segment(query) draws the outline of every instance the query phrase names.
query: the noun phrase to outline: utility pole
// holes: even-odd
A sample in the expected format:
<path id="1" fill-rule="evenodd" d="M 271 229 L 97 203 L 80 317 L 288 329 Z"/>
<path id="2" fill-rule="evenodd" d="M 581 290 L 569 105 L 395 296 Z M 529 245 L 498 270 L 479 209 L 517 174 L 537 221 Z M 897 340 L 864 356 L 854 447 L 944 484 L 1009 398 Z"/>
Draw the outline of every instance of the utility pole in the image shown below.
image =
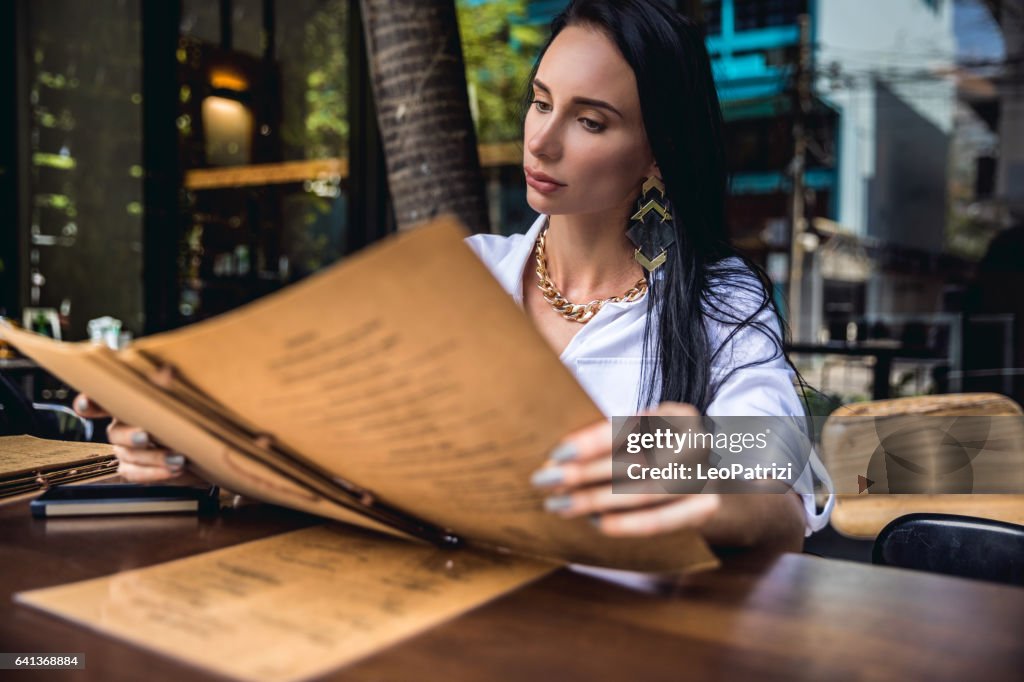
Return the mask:
<path id="1" fill-rule="evenodd" d="M 794 342 L 803 341 L 801 292 L 803 276 L 804 251 L 802 237 L 806 228 L 806 215 L 804 178 L 806 165 L 807 139 L 807 118 L 812 106 L 811 83 L 812 74 L 809 15 L 803 13 L 798 17 L 799 31 L 799 50 L 794 78 L 792 115 L 793 123 L 794 155 L 790 165 L 792 179 L 789 282 L 788 287 L 788 320 Z"/>

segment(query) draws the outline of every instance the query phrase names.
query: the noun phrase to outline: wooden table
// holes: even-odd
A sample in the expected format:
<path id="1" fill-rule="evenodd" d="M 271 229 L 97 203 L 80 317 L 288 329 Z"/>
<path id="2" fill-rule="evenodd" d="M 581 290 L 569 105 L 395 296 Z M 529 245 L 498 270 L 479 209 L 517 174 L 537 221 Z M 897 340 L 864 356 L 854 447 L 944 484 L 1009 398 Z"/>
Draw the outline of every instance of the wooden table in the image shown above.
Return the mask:
<path id="1" fill-rule="evenodd" d="M 638 593 L 564 570 L 328 677 L 349 680 L 677 680 L 681 679 L 792 680 L 1019 680 L 1024 666 L 1024 590 L 939 576 L 793 554 L 776 557 L 731 556 L 719 571 L 682 578 L 660 595 Z M 90 680 L 214 680 L 186 666 L 12 603 L 11 593 L 110 574 L 311 525 L 314 518 L 268 506 L 246 507 L 203 522 L 194 517 L 141 517 L 98 520 L 70 519 L 46 522 L 30 519 L 26 501 L 0 507 L 0 652 L 85 652 L 87 670 L 1 673 L 3 679 Z"/>

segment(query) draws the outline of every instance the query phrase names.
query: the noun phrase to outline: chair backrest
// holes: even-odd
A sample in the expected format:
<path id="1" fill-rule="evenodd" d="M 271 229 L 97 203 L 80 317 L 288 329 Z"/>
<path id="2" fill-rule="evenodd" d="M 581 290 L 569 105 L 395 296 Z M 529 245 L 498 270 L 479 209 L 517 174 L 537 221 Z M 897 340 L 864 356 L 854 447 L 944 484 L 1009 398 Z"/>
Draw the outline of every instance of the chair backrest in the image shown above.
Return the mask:
<path id="1" fill-rule="evenodd" d="M 71 408 L 64 405 L 49 403 L 32 403 L 32 407 L 42 422 L 48 422 L 50 431 L 48 438 L 69 441 L 92 441 L 94 433 L 94 426 L 91 420 L 81 417 Z"/>
<path id="2" fill-rule="evenodd" d="M 36 435 L 41 428 L 31 403 L 17 386 L 0 373 L 0 435 L 19 435 L 23 434 Z"/>
<path id="3" fill-rule="evenodd" d="M 79 416 L 69 407 L 57 404 L 31 402 L 15 384 L 0 373 L 0 435 L 26 435 L 55 440 L 80 441 L 92 441 L 94 429 L 92 422 Z"/>
<path id="4" fill-rule="evenodd" d="M 895 519 L 884 527 L 874 543 L 872 559 L 874 563 L 1024 586 L 1024 526 L 966 516 L 943 514 L 911 514 Z"/>
<path id="5" fill-rule="evenodd" d="M 949 416 L 1024 416 L 1020 405 L 1003 395 L 989 393 L 925 396 L 856 403 L 840 407 L 830 415 L 822 431 L 822 456 L 834 479 L 838 475 L 848 478 L 849 461 L 865 462 L 878 445 L 878 436 L 868 420 L 849 420 L 844 417 Z M 950 513 L 1024 524 L 1024 495 L 1012 494 L 958 495 L 902 494 L 838 495 L 830 520 L 834 529 L 845 536 L 873 540 L 884 526 L 898 517 L 917 512 Z M 1020 432 L 1008 434 L 1008 438 L 1024 441 L 1024 431 L 1020 427 L 1021 423 L 1015 420 L 1005 426 Z M 1011 455 L 1024 458 L 1024 449 Z"/>

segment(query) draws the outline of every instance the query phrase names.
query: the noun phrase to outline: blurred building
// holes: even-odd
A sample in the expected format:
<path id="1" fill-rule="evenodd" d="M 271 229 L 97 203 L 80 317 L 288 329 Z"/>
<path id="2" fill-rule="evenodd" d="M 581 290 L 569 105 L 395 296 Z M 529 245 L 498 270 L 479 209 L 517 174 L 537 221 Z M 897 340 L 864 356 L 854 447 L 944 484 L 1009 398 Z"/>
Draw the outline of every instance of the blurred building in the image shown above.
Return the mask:
<path id="1" fill-rule="evenodd" d="M 997 23 L 1003 39 L 1006 63 L 996 80 L 998 91 L 998 130 L 1000 142 L 999 157 L 996 172 L 996 193 L 1016 215 L 1024 216 L 1024 90 L 1020 87 L 1024 79 L 1024 3 L 1019 0 L 984 0 Z"/>
<path id="2" fill-rule="evenodd" d="M 976 18 L 985 19 L 996 38 L 983 45 L 973 44 L 970 57 L 958 72 L 963 118 L 969 120 L 976 152 L 972 186 L 960 193 L 957 215 L 964 240 L 981 233 L 987 242 L 964 298 L 964 356 L 961 370 L 953 375 L 953 390 L 1001 392 L 1024 402 L 1024 302 L 1018 293 L 1024 285 L 1024 92 L 1020 91 L 1024 76 L 1024 3 L 1020 0 L 985 0 L 973 8 Z"/>
<path id="3" fill-rule="evenodd" d="M 727 157 L 733 175 L 728 213 L 729 231 L 735 242 L 767 267 L 776 285 L 781 310 L 785 308 L 783 296 L 789 275 L 789 250 L 795 192 L 793 171 L 797 145 L 795 125 L 801 123 L 807 148 L 800 180 L 804 190 L 798 194 L 807 217 L 834 217 L 839 198 L 836 161 L 839 112 L 808 89 L 797 91 L 801 71 L 810 76 L 814 22 L 813 5 L 805 0 L 760 1 L 750 0 L 717 0 L 702 3 L 702 17 L 708 32 L 707 41 L 726 124 Z M 808 316 L 809 323 L 818 327 L 818 311 L 822 308 L 820 278 L 813 275 L 813 266 L 802 309 L 813 313 Z M 800 16 L 808 15 L 808 26 L 802 42 Z"/>
<path id="4" fill-rule="evenodd" d="M 935 309 L 941 299 L 948 259 L 942 257 L 946 220 L 947 159 L 953 124 L 955 89 L 947 71 L 955 56 L 952 0 L 868 0 L 852 3 L 800 0 L 710 0 L 702 3 L 724 112 L 735 176 L 730 211 L 732 233 L 741 243 L 760 250 L 775 281 L 788 280 L 795 156 L 794 117 L 800 115 L 806 135 L 806 153 L 802 181 L 805 224 L 801 320 L 792 327 L 802 341 L 846 339 L 849 323 Z M 800 93 L 797 83 L 802 72 L 810 76 L 810 93 Z M 806 14 L 809 25 L 802 45 L 799 17 Z"/>

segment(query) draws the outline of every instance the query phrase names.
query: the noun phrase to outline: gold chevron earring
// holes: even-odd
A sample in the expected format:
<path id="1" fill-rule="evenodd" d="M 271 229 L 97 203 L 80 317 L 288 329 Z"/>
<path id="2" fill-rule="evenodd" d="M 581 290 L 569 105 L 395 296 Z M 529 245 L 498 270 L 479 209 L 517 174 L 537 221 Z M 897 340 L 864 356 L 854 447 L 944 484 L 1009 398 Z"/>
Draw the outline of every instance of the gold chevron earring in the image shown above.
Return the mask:
<path id="1" fill-rule="evenodd" d="M 651 175 L 645 178 L 638 203 L 638 209 L 630 219 L 635 222 L 626 234 L 636 247 L 634 259 L 649 272 L 653 272 L 667 260 L 667 249 L 676 241 L 675 228 L 671 212 L 671 205 L 665 194 L 665 186 L 659 177 Z"/>

